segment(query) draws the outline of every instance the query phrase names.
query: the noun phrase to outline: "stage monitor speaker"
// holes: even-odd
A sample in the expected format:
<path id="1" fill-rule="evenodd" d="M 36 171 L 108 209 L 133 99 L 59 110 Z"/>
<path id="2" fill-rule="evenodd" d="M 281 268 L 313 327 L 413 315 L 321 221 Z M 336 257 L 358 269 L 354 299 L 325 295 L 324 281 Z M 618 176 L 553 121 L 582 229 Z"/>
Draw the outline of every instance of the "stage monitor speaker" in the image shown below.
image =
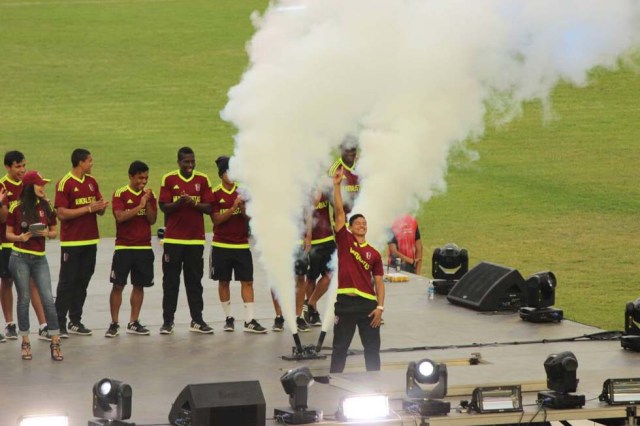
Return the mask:
<path id="1" fill-rule="evenodd" d="M 515 269 L 487 262 L 481 262 L 465 274 L 450 291 L 446 298 L 452 303 L 476 310 L 486 312 L 493 311 L 516 310 L 525 305 L 525 281 L 521 274 Z"/>
<path id="2" fill-rule="evenodd" d="M 238 382 L 194 384 L 187 385 L 180 393 L 173 404 L 169 414 L 169 422 L 173 425 L 211 426 L 246 425 L 266 425 L 266 405 L 259 381 L 243 381 Z"/>

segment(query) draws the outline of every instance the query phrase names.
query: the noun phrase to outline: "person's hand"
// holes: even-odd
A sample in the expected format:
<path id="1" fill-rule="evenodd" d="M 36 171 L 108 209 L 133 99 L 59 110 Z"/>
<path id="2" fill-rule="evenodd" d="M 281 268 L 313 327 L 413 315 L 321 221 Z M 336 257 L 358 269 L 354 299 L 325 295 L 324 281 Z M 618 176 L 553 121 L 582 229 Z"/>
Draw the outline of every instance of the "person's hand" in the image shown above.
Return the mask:
<path id="1" fill-rule="evenodd" d="M 109 202 L 102 199 L 93 202 L 89 205 L 91 213 L 95 213 L 103 210 L 108 206 Z"/>
<path id="2" fill-rule="evenodd" d="M 4 203 L 7 197 L 6 196 L 6 190 L 3 186 L 1 189 L 0 187 L 0 203 Z"/>
<path id="3" fill-rule="evenodd" d="M 34 234 L 39 237 L 48 237 L 49 231 L 48 229 L 45 229 L 34 232 L 36 233 Z"/>
<path id="4" fill-rule="evenodd" d="M 242 197 L 238 195 L 234 201 L 232 208 L 233 212 L 234 211 L 238 208 L 242 208 L 244 205 L 244 201 Z"/>
<path id="5" fill-rule="evenodd" d="M 31 232 L 27 232 L 19 235 L 21 243 L 22 242 L 27 242 L 32 237 L 32 233 Z"/>
<path id="6" fill-rule="evenodd" d="M 187 203 L 195 204 L 195 202 L 192 197 L 187 194 L 183 191 L 180 195 L 180 197 L 177 201 L 182 204 Z"/>
<path id="7" fill-rule="evenodd" d="M 151 197 L 152 190 L 150 188 L 146 188 L 142 191 L 144 192 L 143 195 L 140 200 L 140 207 L 145 207 L 149 201 Z"/>
<path id="8" fill-rule="evenodd" d="M 382 313 L 383 311 L 377 308 L 375 309 L 369 313 L 368 317 L 372 318 L 371 322 L 370 323 L 371 327 L 376 328 L 380 326 L 381 325 Z"/>
<path id="9" fill-rule="evenodd" d="M 342 167 L 339 167 L 333 177 L 333 184 L 334 186 L 338 185 L 339 186 L 344 178 L 344 174 L 343 169 Z"/>

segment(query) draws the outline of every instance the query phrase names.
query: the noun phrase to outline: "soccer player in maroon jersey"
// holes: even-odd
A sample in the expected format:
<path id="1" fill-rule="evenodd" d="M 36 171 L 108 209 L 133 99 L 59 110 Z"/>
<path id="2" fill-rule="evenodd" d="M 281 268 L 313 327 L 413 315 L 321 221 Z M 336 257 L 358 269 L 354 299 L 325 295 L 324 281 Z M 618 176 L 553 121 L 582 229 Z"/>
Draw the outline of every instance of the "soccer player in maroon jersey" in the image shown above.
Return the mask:
<path id="1" fill-rule="evenodd" d="M 213 232 L 212 247 L 210 257 L 210 278 L 219 282 L 219 298 L 226 317 L 224 331 L 234 331 L 235 327 L 230 304 L 230 282 L 233 276 L 236 281 L 241 281 L 241 295 L 244 303 L 245 311 L 244 332 L 265 334 L 267 331 L 254 317 L 253 265 L 249 242 L 248 216 L 246 215 L 244 201 L 238 192 L 237 184 L 228 178 L 229 157 L 221 156 L 216 159 L 218 174 L 222 182 L 214 188 L 211 217 L 213 224 Z"/>
<path id="2" fill-rule="evenodd" d="M 333 177 L 338 170 L 342 170 L 344 176 L 341 184 L 345 214 L 349 214 L 359 193 L 360 188 L 359 177 L 355 171 L 357 155 L 357 140 L 351 136 L 347 136 L 340 146 L 341 152 L 341 156 L 333 164 L 329 170 L 329 176 Z"/>
<path id="3" fill-rule="evenodd" d="M 61 337 L 68 337 L 68 333 L 88 336 L 93 331 L 85 327 L 81 321 L 88 286 L 95 269 L 97 249 L 99 238 L 97 215 L 103 215 L 108 204 L 103 198 L 96 180 L 90 175 L 93 165 L 93 157 L 87 149 L 78 148 L 73 151 L 71 156 L 72 170 L 56 183 L 55 206 L 60 223 L 61 264 L 57 289 L 56 306 L 60 327 Z M 67 313 L 69 317 L 68 331 L 66 325 Z"/>
<path id="4" fill-rule="evenodd" d="M 116 337 L 119 333 L 119 312 L 122 301 L 122 293 L 128 277 L 131 273 L 132 292 L 130 297 L 131 311 L 126 331 L 128 334 L 149 335 L 150 331 L 139 322 L 139 317 L 144 296 L 144 288 L 154 286 L 154 255 L 151 244 L 151 227 L 157 220 L 157 203 L 156 198 L 152 190 L 146 187 L 149 177 L 149 166 L 141 161 L 135 161 L 130 164 L 128 172 L 129 184 L 115 191 L 112 198 L 112 209 L 116 222 L 116 232 L 115 251 L 113 256 L 110 279 L 113 285 L 110 296 L 110 302 L 111 322 L 105 334 L 109 338 Z"/>
<path id="5" fill-rule="evenodd" d="M 380 253 L 366 242 L 367 222 L 362 214 L 354 214 L 349 220 L 349 230 L 345 227 L 346 217 L 343 205 L 340 185 L 343 179 L 343 169 L 338 169 L 333 179 L 335 216 L 335 232 L 338 255 L 338 294 L 335 306 L 335 317 L 333 347 L 330 370 L 331 373 L 341 373 L 344 369 L 348 350 L 357 325 L 364 350 L 365 363 L 367 371 L 380 371 L 380 326 L 384 307 L 385 289 L 383 281 L 383 267 Z"/>
<path id="6" fill-rule="evenodd" d="M 323 192 L 318 191 L 315 198 L 313 213 L 310 221 L 311 231 L 311 247 L 309 255 L 309 268 L 306 278 L 306 288 L 308 300 L 304 307 L 304 316 L 307 323 L 314 326 L 320 326 L 321 322 L 319 314 L 317 310 L 317 302 L 326 292 L 329 286 L 332 275 L 330 264 L 333 253 L 335 252 L 336 246 L 330 219 L 329 206 L 329 199 Z"/>
<path id="7" fill-rule="evenodd" d="M 17 327 L 13 319 L 13 294 L 12 290 L 13 282 L 8 266 L 13 244 L 6 239 L 5 224 L 9 208 L 17 203 L 22 192 L 23 186 L 22 179 L 26 171 L 26 160 L 24 154 L 18 151 L 8 151 L 4 157 L 4 162 L 7 172 L 5 176 L 0 179 L 0 191 L 5 195 L 0 205 L 0 301 L 6 323 L 5 331 L 7 339 L 18 339 Z M 31 285 L 31 302 L 40 325 L 39 338 L 51 341 L 51 336 L 49 336 L 46 319 L 40 296 L 32 280 Z M 0 332 L 0 342 L 5 340 Z"/>
<path id="8" fill-rule="evenodd" d="M 203 256 L 205 239 L 204 214 L 211 214 L 211 184 L 207 175 L 195 170 L 196 161 L 194 151 L 188 147 L 183 147 L 178 150 L 177 159 L 179 169 L 166 174 L 163 178 L 159 198 L 159 206 L 165 215 L 166 227 L 163 248 L 163 324 L 160 329 L 160 334 L 172 334 L 174 326 L 174 317 L 176 309 L 180 284 L 180 273 L 184 273 L 184 280 L 191 317 L 190 331 L 205 334 L 212 334 L 214 329 L 205 323 L 202 316 L 203 306 L 203 293 L 202 280 L 204 268 Z"/>

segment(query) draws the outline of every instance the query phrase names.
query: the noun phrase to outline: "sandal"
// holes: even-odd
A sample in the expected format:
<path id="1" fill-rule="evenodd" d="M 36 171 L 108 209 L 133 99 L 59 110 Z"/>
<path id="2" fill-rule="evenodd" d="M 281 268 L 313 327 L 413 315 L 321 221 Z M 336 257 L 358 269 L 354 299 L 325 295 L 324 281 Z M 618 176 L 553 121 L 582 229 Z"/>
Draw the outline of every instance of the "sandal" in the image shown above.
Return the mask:
<path id="1" fill-rule="evenodd" d="M 21 345 L 21 358 L 24 360 L 31 360 L 32 358 L 31 346 L 29 342 L 23 342 Z"/>
<path id="2" fill-rule="evenodd" d="M 63 360 L 63 356 L 61 352 L 61 348 L 60 343 L 52 343 L 50 344 L 51 358 L 55 361 L 61 361 Z"/>

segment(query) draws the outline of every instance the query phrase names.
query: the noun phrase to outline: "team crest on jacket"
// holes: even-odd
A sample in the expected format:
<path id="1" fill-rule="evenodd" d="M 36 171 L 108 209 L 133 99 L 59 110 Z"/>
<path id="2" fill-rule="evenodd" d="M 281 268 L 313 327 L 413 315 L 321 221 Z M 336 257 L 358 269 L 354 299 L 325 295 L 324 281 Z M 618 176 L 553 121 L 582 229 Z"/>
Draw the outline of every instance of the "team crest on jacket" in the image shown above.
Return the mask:
<path id="1" fill-rule="evenodd" d="M 370 252 L 366 252 L 366 256 L 367 260 L 370 260 L 371 258 L 371 254 Z"/>
<path id="2" fill-rule="evenodd" d="M 336 315 L 334 317 L 334 325 L 338 325 L 339 321 L 339 317 L 340 316 Z"/>
<path id="3" fill-rule="evenodd" d="M 42 218 L 44 218 L 45 215 L 43 210 L 40 210 L 39 212 L 39 216 Z"/>
<path id="4" fill-rule="evenodd" d="M 93 192 L 94 190 L 94 188 L 92 184 L 91 183 L 88 185 L 90 190 Z"/>
<path id="5" fill-rule="evenodd" d="M 200 189 L 201 185 L 198 183 L 196 183 L 195 186 L 196 191 L 200 191 Z"/>

